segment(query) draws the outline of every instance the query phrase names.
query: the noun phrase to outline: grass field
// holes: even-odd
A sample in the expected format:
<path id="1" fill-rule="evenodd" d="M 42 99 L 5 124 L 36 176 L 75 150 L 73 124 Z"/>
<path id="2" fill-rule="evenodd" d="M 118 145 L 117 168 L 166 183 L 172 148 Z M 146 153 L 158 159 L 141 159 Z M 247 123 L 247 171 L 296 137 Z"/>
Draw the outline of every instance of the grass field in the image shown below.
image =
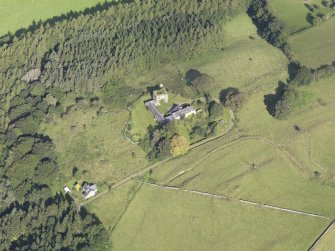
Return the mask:
<path id="1" fill-rule="evenodd" d="M 87 171 L 86 177 L 96 182 L 105 182 L 112 183 L 119 180 L 135 171 L 144 167 L 147 165 L 145 154 L 137 145 L 133 145 L 124 138 L 123 133 L 128 117 L 128 111 L 124 110 L 108 112 L 97 117 L 97 112 L 96 108 L 85 108 L 73 111 L 61 119 L 56 119 L 50 123 L 42 125 L 41 132 L 45 133 L 51 137 L 55 144 L 58 155 L 58 162 L 63 172 L 67 177 L 71 177 L 72 168 L 76 167 L 81 171 Z"/>
<path id="2" fill-rule="evenodd" d="M 131 182 L 126 185 L 110 193 L 102 199 L 98 199 L 94 201 L 94 203 L 89 204 L 87 207 L 88 210 L 95 213 L 98 218 L 103 222 L 105 227 L 109 232 L 111 234 L 129 205 L 137 193 L 141 185 L 135 182 Z"/>
<path id="3" fill-rule="evenodd" d="M 319 251 L 334 250 L 335 248 L 335 237 L 334 239 L 335 234 L 335 230 L 334 223 L 332 226 L 323 237 L 322 237 L 314 248 L 313 250 L 315 251 Z"/>
<path id="4" fill-rule="evenodd" d="M 282 19 L 286 23 L 287 29 L 289 33 L 293 33 L 302 29 L 311 27 L 311 24 L 307 20 L 307 16 L 310 11 L 308 9 L 305 5 L 304 1 L 296 0 L 270 0 L 270 5 L 275 15 Z M 309 0 L 308 3 L 310 5 L 316 4 L 320 8 L 315 10 L 315 14 L 318 13 L 324 14 L 328 13 L 331 15 L 335 13 L 335 11 L 329 8 L 324 7 L 321 0 Z"/>
<path id="5" fill-rule="evenodd" d="M 213 199 L 181 192 L 169 191 L 144 185 L 126 211 L 112 235 L 113 250 L 236 250 L 306 250 L 322 229 L 329 225 L 328 221 L 262 209 L 256 207 L 240 205 L 222 200 Z"/>
<path id="6" fill-rule="evenodd" d="M 308 66 L 316 68 L 323 64 L 328 64 L 335 60 L 335 36 L 334 32 L 329 32 L 335 30 L 335 18 L 332 18 L 320 25 L 309 29 L 305 31 L 295 35 L 290 38 L 289 42 L 292 47 L 293 52 L 297 55 L 298 59 L 304 64 Z"/>
<path id="7" fill-rule="evenodd" d="M 105 2 L 105 0 L 38 0 L 2 0 L 0 4 L 0 37 L 8 32 L 15 33 L 18 29 L 22 28 L 26 28 L 31 25 L 33 21 L 46 20 L 46 19 L 65 14 L 71 11 L 80 11 L 86 8 L 92 7 L 97 4 Z"/>
<path id="8" fill-rule="evenodd" d="M 171 64 L 162 67 L 160 70 L 146 74 L 136 79 L 132 79 L 130 83 L 134 83 L 160 82 L 165 83 L 167 87 L 174 85 L 182 78 L 189 69 L 196 69 L 215 78 L 215 83 L 210 92 L 213 98 L 217 98 L 221 90 L 228 87 L 233 86 L 243 89 L 245 91 L 250 91 L 255 92 L 260 89 L 268 88 L 274 85 L 279 80 L 285 80 L 287 77 L 287 67 L 288 63 L 286 57 L 282 54 L 280 50 L 273 47 L 259 37 L 256 29 L 247 15 L 243 14 L 235 18 L 225 26 L 225 35 L 223 39 L 225 42 L 225 46 L 222 50 L 212 54 L 193 59 L 189 61 Z"/>
<path id="9" fill-rule="evenodd" d="M 298 210 L 317 213 L 329 216 L 335 216 L 334 212 L 335 206 L 331 203 L 332 199 L 335 195 L 335 189 L 311 179 L 305 174 L 308 174 L 309 170 L 302 170 L 298 167 L 292 164 L 286 157 L 285 153 L 276 148 L 264 140 L 254 139 L 251 139 L 238 142 L 226 148 L 221 149 L 214 146 L 206 145 L 206 149 L 212 148 L 213 153 L 209 156 L 196 149 L 187 156 L 187 160 L 194 159 L 198 160 L 193 162 L 189 161 L 182 164 L 174 161 L 169 161 L 154 172 L 154 178 L 161 183 L 193 190 L 203 191 L 218 194 L 223 194 L 235 198 L 241 198 Z M 185 174 L 178 176 L 181 172 L 186 170 Z"/>
<path id="10" fill-rule="evenodd" d="M 287 69 L 288 61 L 282 53 L 259 38 L 251 20 L 243 14 L 226 25 L 225 47 L 220 52 L 190 61 L 163 66 L 159 71 L 149 73 L 130 81 L 143 89 L 145 83 L 165 83 L 167 88 L 180 80 L 188 69 L 196 69 L 215 78 L 215 85 L 209 91 L 215 99 L 221 90 L 233 85 L 247 93 L 248 101 L 242 109 L 236 113 L 236 128 L 224 137 L 193 149 L 186 155 L 169 161 L 152 171 L 151 176 L 157 183 L 227 195 L 233 199 L 241 198 L 297 210 L 334 217 L 335 207 L 332 202 L 335 195 L 332 154 L 334 148 L 331 140 L 335 110 L 335 83 L 332 77 L 301 88 L 307 99 L 287 121 L 278 121 L 268 113 L 264 100 L 267 95 L 272 94 L 279 81 L 284 80 L 288 77 Z M 221 250 L 223 246 L 228 250 L 306 250 L 331 221 L 323 220 L 224 201 L 150 187 L 145 185 L 136 193 L 131 182 L 127 187 L 116 190 L 88 205 L 89 210 L 96 214 L 110 231 L 114 250 Z M 55 143 L 61 165 L 65 173 L 69 173 L 69 167 L 75 166 L 87 170 L 92 178 L 99 181 L 115 182 L 135 170 L 141 169 L 147 164 L 143 153 L 138 147 L 127 142 L 122 135 L 128 116 L 127 111 L 115 111 L 98 116 L 93 109 L 73 111 L 61 121 L 56 120 L 43 126 L 41 130 L 51 136 Z M 153 120 L 140 101 L 136 106 L 135 124 L 144 129 Z M 295 125 L 299 127 L 299 131 L 292 129 Z"/>
<path id="11" fill-rule="evenodd" d="M 312 26 L 307 22 L 306 18 L 309 11 L 304 5 L 304 2 L 299 0 L 270 0 L 270 6 L 271 6 L 273 10 L 275 15 L 281 18 L 287 24 L 287 28 L 290 34 L 291 33 L 301 29 Z"/>

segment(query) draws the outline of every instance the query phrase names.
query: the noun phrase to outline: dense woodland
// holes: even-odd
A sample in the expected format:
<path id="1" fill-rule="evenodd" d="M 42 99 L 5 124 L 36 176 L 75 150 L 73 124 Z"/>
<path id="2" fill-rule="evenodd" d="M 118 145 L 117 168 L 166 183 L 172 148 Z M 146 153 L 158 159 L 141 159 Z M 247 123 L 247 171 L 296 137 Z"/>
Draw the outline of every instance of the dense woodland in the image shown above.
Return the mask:
<path id="1" fill-rule="evenodd" d="M 94 93 L 109 93 L 113 97 L 113 91 L 122 88 L 122 81 L 117 81 L 126 75 L 151 69 L 158 64 L 205 54 L 222 47 L 222 39 L 225 21 L 246 10 L 249 0 L 208 0 L 172 1 L 146 0 L 107 6 L 96 11 L 72 14 L 55 23 L 49 22 L 34 25 L 33 29 L 16 36 L 7 35 L 1 39 L 0 56 L 0 194 L 0 250 L 78 250 L 82 249 L 95 250 L 104 250 L 109 244 L 109 236 L 98 219 L 82 210 L 78 213 L 78 208 L 69 196 L 61 194 L 63 177 L 59 170 L 52 140 L 48 136 L 37 133 L 40 123 L 52 116 L 63 116 L 67 108 L 63 106 L 63 99 L 68 95 L 88 96 Z M 181 139 L 175 137 L 171 144 L 178 144 Z"/>

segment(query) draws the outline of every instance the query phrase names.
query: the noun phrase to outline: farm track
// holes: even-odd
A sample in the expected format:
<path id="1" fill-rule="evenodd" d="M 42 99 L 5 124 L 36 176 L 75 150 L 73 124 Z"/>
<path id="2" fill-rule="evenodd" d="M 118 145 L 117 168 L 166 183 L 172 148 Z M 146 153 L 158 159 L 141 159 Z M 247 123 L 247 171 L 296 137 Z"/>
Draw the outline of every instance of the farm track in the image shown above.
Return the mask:
<path id="1" fill-rule="evenodd" d="M 313 213 L 301 211 L 293 209 L 281 207 L 243 199 L 236 199 L 223 195 L 212 194 L 210 193 L 193 190 L 189 190 L 176 187 L 141 182 L 143 183 L 152 186 L 158 187 L 162 189 L 173 190 L 206 197 L 211 198 L 224 200 L 240 204 L 247 205 L 262 209 L 275 210 L 280 212 L 316 218 L 329 221 L 334 219 L 329 218 L 329 217 Z M 199 164 L 207 159 L 212 155 L 221 150 L 243 141 L 250 140 L 258 140 L 267 142 L 270 146 L 275 146 L 290 163 L 302 174 L 308 174 L 309 169 L 304 166 L 289 150 L 288 148 L 282 145 L 275 145 L 271 139 L 265 136 L 253 135 L 243 135 L 238 138 L 223 145 L 218 148 L 213 149 L 206 153 L 204 157 L 196 162 L 191 168 L 182 171 L 167 182 L 170 182 L 195 169 Z M 116 189 L 126 184 L 130 181 L 144 174 L 150 170 L 154 169 L 174 158 L 171 157 L 163 161 L 156 163 L 136 172 L 120 181 L 110 186 L 110 190 L 100 194 L 88 201 L 83 202 L 78 205 L 79 211 L 81 206 L 84 206 L 100 198 L 104 197 L 107 193 Z M 234 126 L 234 115 L 231 110 L 232 122 L 229 129 L 223 134 L 203 141 L 190 146 L 190 152 L 194 149 L 202 146 L 208 143 L 218 141 L 225 137 L 229 136 L 230 133 Z M 335 223 L 333 221 L 320 235 L 311 246 L 308 250 L 313 250 L 317 243 L 322 239 Z M 126 208 L 118 220 L 119 221 L 128 209 Z M 326 123 L 329 121 L 321 121 Z M 113 231 L 114 229 L 116 226 L 113 227 Z"/>
<path id="2" fill-rule="evenodd" d="M 248 200 L 240 199 L 236 199 L 229 197 L 225 195 L 211 194 L 213 193 L 204 192 L 193 190 L 184 189 L 176 187 L 160 185 L 151 183 L 143 182 L 140 183 L 144 184 L 162 189 L 178 191 L 185 192 L 185 193 L 194 194 L 207 197 L 226 200 L 227 201 L 253 206 L 264 209 L 270 209 L 284 212 L 294 214 L 301 215 L 318 218 L 326 220 L 330 220 L 330 218 L 325 216 L 313 213 L 296 210 L 272 205 L 265 204 Z"/>
<path id="3" fill-rule="evenodd" d="M 211 150 L 205 154 L 202 158 L 198 160 L 189 168 L 179 173 L 175 176 L 169 179 L 168 181 L 164 182 L 163 183 L 167 184 L 178 178 L 187 173 L 197 168 L 199 164 L 206 160 L 210 157 L 217 152 L 236 144 L 246 140 L 259 140 L 263 138 L 262 136 L 254 135 L 244 135 L 226 144 L 222 145 L 222 146 Z"/>
<path id="4" fill-rule="evenodd" d="M 111 185 L 109 190 L 99 194 L 89 200 L 78 203 L 78 210 L 79 212 L 81 207 L 93 202 L 94 201 L 103 197 L 111 191 L 115 190 L 124 185 L 135 178 L 136 178 L 144 174 L 149 171 L 154 169 L 163 164 L 169 161 L 175 157 L 171 157 L 164 160 L 151 165 L 130 175 L 116 183 Z M 204 145 L 211 142 L 220 140 L 221 139 L 225 137 L 230 133 L 234 126 L 234 123 L 235 119 L 233 111 L 229 110 L 229 112 L 231 116 L 231 122 L 229 127 L 227 131 L 224 133 L 218 136 L 204 140 L 198 143 L 191 145 L 189 150 L 191 151 L 191 150 Z"/>
<path id="5" fill-rule="evenodd" d="M 309 169 L 305 167 L 302 163 L 298 161 L 296 157 L 290 152 L 289 152 L 288 148 L 282 145 L 281 144 L 278 148 L 285 158 L 304 175 L 308 174 Z"/>
<path id="6" fill-rule="evenodd" d="M 265 141 L 271 145 L 274 143 L 267 137 L 256 135 L 244 135 L 226 144 L 225 144 L 218 148 L 213 149 L 207 153 L 204 157 L 199 160 L 190 168 L 186 170 L 181 172 L 176 176 L 171 179 L 167 182 L 162 182 L 166 184 L 179 177 L 195 169 L 199 164 L 207 159 L 212 155 L 221 150 L 229 147 L 240 142 L 247 140 L 261 140 Z M 167 159 L 149 166 L 141 170 L 136 172 L 120 181 L 110 186 L 110 190 L 97 195 L 91 199 L 78 204 L 79 209 L 80 211 L 80 207 L 84 206 L 94 201 L 103 197 L 108 193 L 124 185 L 130 181 L 144 174 L 149 171 L 154 169 L 163 164 L 174 158 L 172 157 Z M 233 129 L 233 124 L 229 130 L 225 133 L 214 138 L 206 140 L 206 141 L 195 144 L 190 147 L 190 151 L 196 148 L 204 145 L 210 142 L 217 141 L 224 137 Z M 285 153 L 290 157 L 292 165 L 296 167 L 300 170 L 305 169 L 296 159 L 293 155 L 289 153 L 286 148 Z M 279 150 L 284 151 L 279 146 L 278 148 Z"/>
<path id="7" fill-rule="evenodd" d="M 207 153 L 204 157 L 200 159 L 192 165 L 192 167 L 182 171 L 165 182 L 162 182 L 162 184 L 168 184 L 185 174 L 189 173 L 197 168 L 199 164 L 206 160 L 210 157 L 217 152 L 236 144 L 246 140 L 262 140 L 266 142 L 272 146 L 274 146 L 274 144 L 271 140 L 271 139 L 265 136 L 253 135 L 244 135 L 218 148 L 214 149 Z M 282 153 L 283 157 L 285 157 L 301 174 L 306 175 L 308 174 L 309 169 L 307 168 L 300 162 L 297 159 L 285 146 L 281 145 L 275 147 Z"/>
<path id="8" fill-rule="evenodd" d="M 122 212 L 117 219 L 114 225 L 112 226 L 111 233 L 114 231 L 121 220 L 123 216 L 124 216 L 132 202 L 133 202 L 136 196 L 140 190 L 143 184 L 139 184 L 141 185 L 137 188 L 135 193 L 130 200 L 128 200 L 127 204 Z"/>

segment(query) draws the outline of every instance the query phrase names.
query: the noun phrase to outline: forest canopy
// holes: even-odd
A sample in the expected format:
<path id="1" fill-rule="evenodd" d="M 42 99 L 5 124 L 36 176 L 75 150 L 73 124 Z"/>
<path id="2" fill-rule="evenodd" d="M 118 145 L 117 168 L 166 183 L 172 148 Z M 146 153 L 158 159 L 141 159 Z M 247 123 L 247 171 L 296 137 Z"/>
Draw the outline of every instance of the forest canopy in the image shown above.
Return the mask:
<path id="1" fill-rule="evenodd" d="M 106 89 L 106 83 L 133 72 L 139 72 L 152 69 L 156 65 L 207 53 L 222 48 L 222 39 L 225 21 L 247 10 L 249 0 L 201 0 L 179 1 L 146 0 L 113 5 L 105 9 L 89 13 L 74 15 L 55 23 L 45 22 L 18 36 L 9 36 L 1 38 L 0 57 L 0 168 L 0 250 L 20 250 L 30 248 L 42 250 L 62 249 L 67 250 L 104 250 L 109 244 L 108 234 L 98 219 L 83 209 L 78 213 L 74 201 L 58 192 L 62 189 L 62 174 L 59 169 L 53 143 L 49 137 L 38 133 L 39 124 L 49 116 L 55 115 L 60 116 L 67 110 L 63 103 L 64 96 L 73 93 L 84 96 L 92 92 L 101 93 Z M 166 144 L 162 144 L 162 152 L 166 150 Z"/>

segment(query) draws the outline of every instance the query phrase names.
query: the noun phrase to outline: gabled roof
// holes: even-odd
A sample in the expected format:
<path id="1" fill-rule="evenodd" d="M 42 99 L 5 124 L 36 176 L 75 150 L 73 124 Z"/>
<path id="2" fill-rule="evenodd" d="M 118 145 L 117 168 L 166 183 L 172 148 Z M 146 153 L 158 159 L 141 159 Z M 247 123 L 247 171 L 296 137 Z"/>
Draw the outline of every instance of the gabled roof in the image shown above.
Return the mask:
<path id="1" fill-rule="evenodd" d="M 173 113 L 174 116 L 177 117 L 181 117 L 190 113 L 194 113 L 195 111 L 194 107 L 193 106 L 189 106 L 185 108 L 184 108 Z"/>

